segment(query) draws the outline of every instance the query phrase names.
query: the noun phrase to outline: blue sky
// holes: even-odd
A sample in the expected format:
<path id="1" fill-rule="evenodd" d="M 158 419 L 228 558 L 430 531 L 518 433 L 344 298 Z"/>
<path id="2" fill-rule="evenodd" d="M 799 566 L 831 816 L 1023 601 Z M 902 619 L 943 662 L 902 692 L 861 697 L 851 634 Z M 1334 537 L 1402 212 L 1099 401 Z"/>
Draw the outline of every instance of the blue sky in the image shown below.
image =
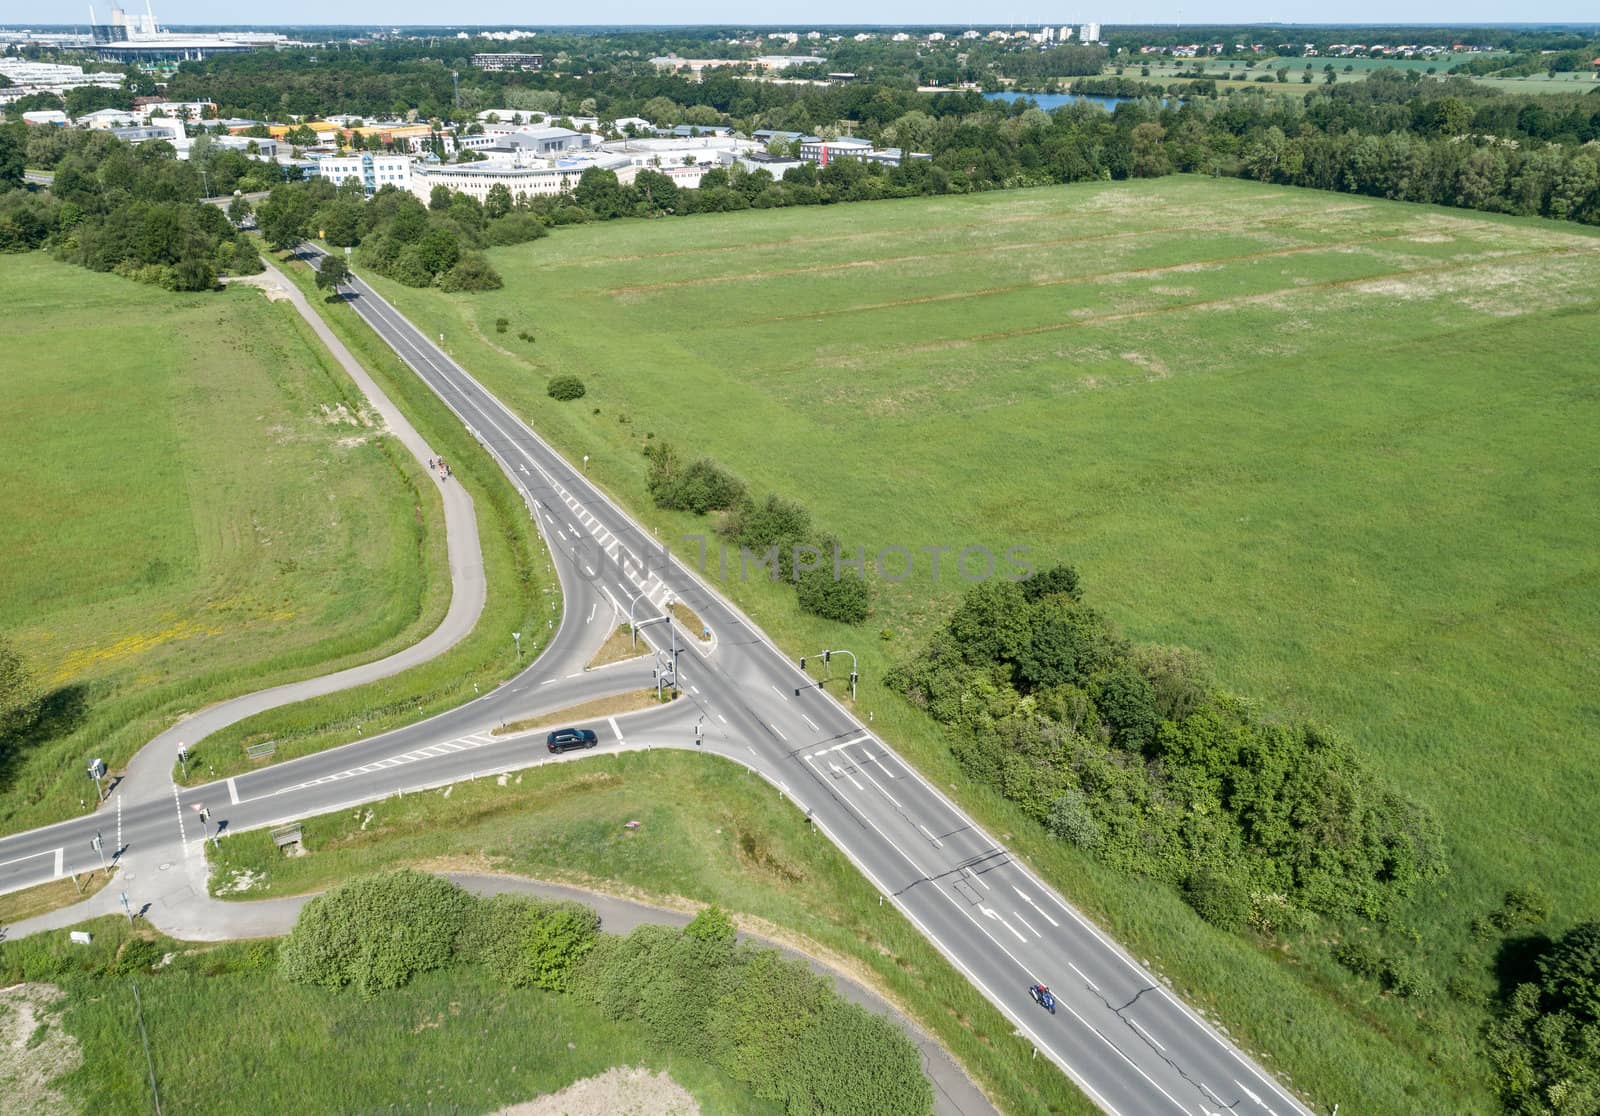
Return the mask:
<path id="1" fill-rule="evenodd" d="M 1499 0 L 1397 0 L 1351 0 L 1333 5 L 1305 0 L 1186 0 L 1127 0 L 1103 7 L 1092 0 L 975 3 L 971 0 L 813 0 L 786 0 L 754 6 L 743 0 L 693 0 L 662 10 L 643 7 L 634 0 L 596 0 L 559 12 L 510 0 L 482 0 L 458 6 L 411 0 L 353 0 L 331 7 L 323 0 L 279 0 L 270 4 L 230 0 L 155 0 L 156 15 L 165 23 L 326 23 L 390 25 L 437 24 L 442 18 L 469 19 L 480 25 L 516 25 L 519 20 L 559 18 L 578 11 L 589 24 L 621 24 L 665 16 L 678 23 L 788 24 L 798 26 L 838 23 L 908 23 L 964 26 L 973 21 L 1077 23 L 1093 19 L 1106 23 L 1173 23 L 1181 14 L 1183 23 L 1297 22 L 1340 23 L 1446 23 L 1600 21 L 1600 10 L 1589 0 L 1542 0 L 1526 7 Z M 15 0 L 5 5 L 5 22 L 87 23 L 87 0 Z M 143 0 L 123 0 L 130 9 L 143 10 Z M 103 14 L 110 0 L 97 0 Z"/>

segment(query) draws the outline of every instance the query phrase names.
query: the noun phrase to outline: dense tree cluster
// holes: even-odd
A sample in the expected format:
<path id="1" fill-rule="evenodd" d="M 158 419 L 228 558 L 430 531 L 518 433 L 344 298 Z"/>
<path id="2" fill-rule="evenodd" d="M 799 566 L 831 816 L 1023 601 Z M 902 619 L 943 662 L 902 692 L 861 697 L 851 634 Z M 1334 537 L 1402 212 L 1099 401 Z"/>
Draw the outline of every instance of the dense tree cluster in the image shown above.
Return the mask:
<path id="1" fill-rule="evenodd" d="M 748 1086 L 756 1097 L 778 1103 L 791 1114 L 830 1113 L 859 1116 L 888 1112 L 912 1114 L 931 1112 L 932 1094 L 914 1045 L 892 1024 L 840 999 L 808 966 L 767 949 L 742 948 L 735 944 L 732 924 L 714 908 L 701 913 L 684 931 L 644 925 L 625 938 L 605 936 L 581 967 L 579 993 L 613 1017 L 641 1021 L 662 1046 L 694 1053 Z"/>
<path id="2" fill-rule="evenodd" d="M 536 988 L 583 997 L 614 1019 L 641 1021 L 657 1049 L 700 1057 L 793 1114 L 930 1113 L 933 1095 L 914 1044 L 895 1026 L 844 1001 L 803 963 L 782 958 L 775 950 L 739 946 L 732 921 L 716 907 L 705 909 L 684 929 L 647 925 L 624 937 L 600 933 L 598 916 L 586 906 L 506 894 L 480 901 L 446 880 L 408 869 L 352 880 L 309 902 L 279 949 L 279 972 L 292 982 L 354 988 L 367 997 L 404 985 L 421 973 L 459 964 L 478 964 L 508 988 Z"/>
<path id="3" fill-rule="evenodd" d="M 1522 1116 L 1589 1116 L 1600 1111 L 1600 922 L 1590 921 L 1575 926 L 1550 943 L 1537 958 L 1531 979 L 1517 984 L 1501 1007 L 1489 1033 L 1491 1054 L 1500 1090 L 1509 1110 Z"/>
<path id="4" fill-rule="evenodd" d="M 216 287 L 219 273 L 248 274 L 262 269 L 257 250 L 218 207 L 203 203 L 204 163 L 177 161 L 171 144 L 149 143 L 135 147 L 102 132 L 3 126 L 0 135 L 0 252 L 48 248 L 59 258 L 98 271 L 109 271 L 174 290 L 199 291 Z M 19 153 L 27 162 L 54 168 L 56 177 L 47 192 L 24 187 L 7 168 L 16 165 Z"/>
<path id="5" fill-rule="evenodd" d="M 1178 885 L 1202 916 L 1235 929 L 1254 916 L 1253 904 L 1286 902 L 1302 912 L 1385 920 L 1417 884 L 1445 873 L 1440 830 L 1428 811 L 1377 782 L 1348 744 L 1313 725 L 1276 723 L 1218 689 L 1191 651 L 1129 645 L 1103 614 L 1083 603 L 1074 572 L 1060 567 L 1019 582 L 992 580 L 973 587 L 923 654 L 892 671 L 888 683 L 949 728 L 954 752 L 967 771 L 1005 794 L 1056 835 L 1120 869 Z"/>

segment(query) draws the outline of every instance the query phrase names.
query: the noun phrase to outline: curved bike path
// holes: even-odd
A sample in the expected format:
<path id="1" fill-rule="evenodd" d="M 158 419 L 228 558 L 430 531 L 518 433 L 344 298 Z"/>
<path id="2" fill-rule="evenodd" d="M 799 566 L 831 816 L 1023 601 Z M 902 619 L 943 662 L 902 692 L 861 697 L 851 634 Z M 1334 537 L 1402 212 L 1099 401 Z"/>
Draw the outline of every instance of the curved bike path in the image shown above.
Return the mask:
<path id="1" fill-rule="evenodd" d="M 439 488 L 444 514 L 451 597 L 447 613 L 436 628 L 419 641 L 387 657 L 333 673 L 288 683 L 219 702 L 186 716 L 141 748 L 130 760 L 115 790 L 132 804 L 171 794 L 171 774 L 180 742 L 191 748 L 214 732 L 261 712 L 384 679 L 431 660 L 463 640 L 475 628 L 486 603 L 487 588 L 473 499 L 459 483 L 428 467 L 438 455 L 315 311 L 299 289 L 269 262 L 267 271 L 248 282 L 267 291 L 267 297 L 289 301 L 382 418 L 387 430 L 415 459 Z"/>

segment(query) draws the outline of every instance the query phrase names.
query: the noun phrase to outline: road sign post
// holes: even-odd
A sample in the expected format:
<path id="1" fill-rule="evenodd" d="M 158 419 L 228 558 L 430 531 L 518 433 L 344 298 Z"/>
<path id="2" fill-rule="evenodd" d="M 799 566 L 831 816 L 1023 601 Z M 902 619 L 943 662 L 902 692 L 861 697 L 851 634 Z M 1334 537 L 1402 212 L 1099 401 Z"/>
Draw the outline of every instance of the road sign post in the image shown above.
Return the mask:
<path id="1" fill-rule="evenodd" d="M 102 782 L 107 770 L 105 763 L 102 759 L 97 758 L 90 761 L 88 772 L 89 776 L 95 780 L 97 791 L 97 801 L 103 801 L 104 795 Z"/>
<path id="2" fill-rule="evenodd" d="M 182 742 L 179 742 L 178 749 L 178 756 L 184 779 L 187 780 L 187 768 L 186 763 L 188 752 L 186 745 Z"/>
<path id="3" fill-rule="evenodd" d="M 133 926 L 133 915 L 128 894 L 125 890 L 120 893 L 120 901 L 125 910 L 130 926 Z"/>
<path id="4" fill-rule="evenodd" d="M 103 845 L 103 838 L 101 834 L 97 832 L 91 842 L 91 846 L 99 855 L 102 862 L 103 872 L 105 876 L 109 877 L 109 869 Z"/>
<path id="5" fill-rule="evenodd" d="M 521 631 L 517 631 L 512 633 L 516 647 L 517 657 L 521 659 L 520 643 Z"/>

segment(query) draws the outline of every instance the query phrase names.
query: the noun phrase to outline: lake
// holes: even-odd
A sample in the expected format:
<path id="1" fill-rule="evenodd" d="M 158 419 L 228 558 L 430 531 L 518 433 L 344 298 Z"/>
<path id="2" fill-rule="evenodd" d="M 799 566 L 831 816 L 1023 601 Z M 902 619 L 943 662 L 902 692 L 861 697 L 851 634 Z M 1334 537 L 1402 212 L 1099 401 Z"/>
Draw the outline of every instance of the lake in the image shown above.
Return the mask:
<path id="1" fill-rule="evenodd" d="M 985 98 L 1010 102 L 1021 100 L 1031 100 L 1036 102 L 1041 109 L 1049 111 L 1064 105 L 1076 103 L 1092 103 L 1110 112 L 1117 104 L 1132 100 L 1132 98 L 1087 94 L 1072 94 L 1023 93 L 1007 91 L 984 94 Z"/>

